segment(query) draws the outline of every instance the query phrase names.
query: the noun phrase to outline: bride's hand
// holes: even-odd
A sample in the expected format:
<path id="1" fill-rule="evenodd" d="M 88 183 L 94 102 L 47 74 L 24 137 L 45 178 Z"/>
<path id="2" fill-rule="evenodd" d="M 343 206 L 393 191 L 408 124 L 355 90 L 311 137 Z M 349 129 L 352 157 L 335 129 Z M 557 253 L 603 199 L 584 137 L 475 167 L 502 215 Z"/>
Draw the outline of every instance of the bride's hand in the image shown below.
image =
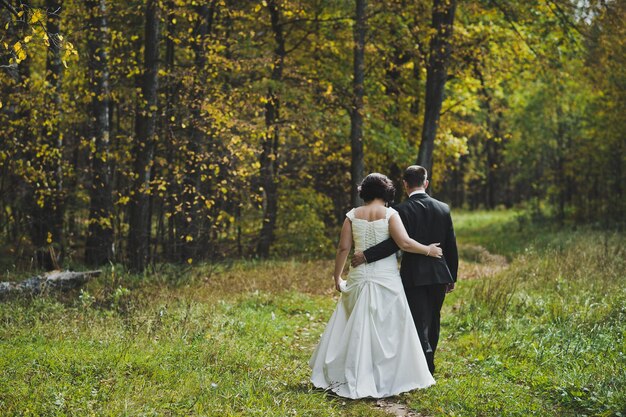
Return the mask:
<path id="1" fill-rule="evenodd" d="M 338 278 L 335 277 L 334 279 L 335 283 L 335 289 L 339 292 L 341 292 L 340 283 L 341 279 L 340 277 Z"/>
<path id="2" fill-rule="evenodd" d="M 347 281 L 342 279 L 340 276 L 339 278 L 335 280 L 335 287 L 337 291 L 341 292 L 345 292 L 347 288 Z"/>
<path id="3" fill-rule="evenodd" d="M 443 250 L 439 247 L 440 243 L 434 243 L 429 245 L 429 249 L 427 257 L 428 256 L 432 257 L 441 258 L 443 254 Z"/>

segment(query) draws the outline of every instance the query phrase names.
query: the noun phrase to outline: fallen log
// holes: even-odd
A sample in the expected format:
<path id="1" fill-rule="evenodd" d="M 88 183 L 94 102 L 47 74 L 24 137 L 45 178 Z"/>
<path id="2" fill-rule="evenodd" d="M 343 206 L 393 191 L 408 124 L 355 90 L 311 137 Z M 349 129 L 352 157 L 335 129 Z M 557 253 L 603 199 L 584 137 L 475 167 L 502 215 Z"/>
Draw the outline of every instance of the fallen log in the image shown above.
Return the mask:
<path id="1" fill-rule="evenodd" d="M 32 277 L 20 282 L 0 282 L 0 297 L 11 296 L 17 294 L 27 294 L 34 295 L 44 293 L 50 291 L 66 291 L 80 287 L 94 277 L 100 275 L 100 270 L 77 272 L 73 271 L 52 271 L 39 276 Z"/>

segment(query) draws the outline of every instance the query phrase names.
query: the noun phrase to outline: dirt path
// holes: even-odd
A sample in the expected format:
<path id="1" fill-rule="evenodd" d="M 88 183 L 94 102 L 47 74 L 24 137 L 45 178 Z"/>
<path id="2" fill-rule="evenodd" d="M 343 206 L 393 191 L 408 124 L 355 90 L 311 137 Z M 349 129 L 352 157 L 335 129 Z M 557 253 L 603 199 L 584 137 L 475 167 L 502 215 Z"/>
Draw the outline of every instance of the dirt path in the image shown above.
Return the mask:
<path id="1" fill-rule="evenodd" d="M 376 406 L 380 408 L 391 415 L 398 417 L 427 417 L 422 414 L 414 412 L 405 404 L 395 402 L 388 400 L 381 399 L 377 401 Z"/>
<path id="2" fill-rule="evenodd" d="M 460 264 L 459 265 L 459 275 L 460 279 L 465 280 L 479 279 L 495 275 L 508 267 L 508 261 L 504 256 L 490 253 L 486 248 L 476 245 L 459 245 Z"/>
<path id="3" fill-rule="evenodd" d="M 495 275 L 508 267 L 508 262 L 504 256 L 490 253 L 486 248 L 476 245 L 459 245 L 459 251 L 461 259 L 459 266 L 459 276 L 461 280 L 479 279 Z M 406 404 L 388 399 L 381 399 L 376 402 L 376 406 L 391 415 L 397 417 L 428 417 L 420 413 L 410 409 Z"/>

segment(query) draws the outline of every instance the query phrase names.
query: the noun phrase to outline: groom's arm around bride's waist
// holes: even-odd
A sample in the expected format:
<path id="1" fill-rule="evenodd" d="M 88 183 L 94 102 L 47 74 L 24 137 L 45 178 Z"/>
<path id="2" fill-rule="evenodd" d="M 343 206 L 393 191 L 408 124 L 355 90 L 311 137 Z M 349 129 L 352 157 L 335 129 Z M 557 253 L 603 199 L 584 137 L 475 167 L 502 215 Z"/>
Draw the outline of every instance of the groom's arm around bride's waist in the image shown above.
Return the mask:
<path id="1" fill-rule="evenodd" d="M 392 238 L 390 238 L 370 248 L 366 249 L 363 253 L 365 257 L 365 263 L 372 263 L 385 258 L 397 252 L 400 248 Z"/>
<path id="2" fill-rule="evenodd" d="M 351 261 L 351 267 L 355 268 L 365 263 L 372 263 L 387 257 L 400 250 L 400 249 L 393 239 L 390 238 L 372 247 L 367 249 L 363 252 L 355 252 Z"/>

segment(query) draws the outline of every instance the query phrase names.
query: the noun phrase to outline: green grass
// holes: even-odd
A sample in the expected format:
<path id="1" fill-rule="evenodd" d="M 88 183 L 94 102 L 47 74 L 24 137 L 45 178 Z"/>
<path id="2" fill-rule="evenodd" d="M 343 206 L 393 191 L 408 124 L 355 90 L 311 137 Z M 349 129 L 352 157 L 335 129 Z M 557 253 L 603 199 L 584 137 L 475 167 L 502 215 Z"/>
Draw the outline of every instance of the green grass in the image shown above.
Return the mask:
<path id="1" fill-rule="evenodd" d="M 453 217 L 456 235 L 459 242 L 466 245 L 471 244 L 483 246 L 493 253 L 504 255 L 510 260 L 529 251 L 549 249 L 564 249 L 576 242 L 583 242 L 591 235 L 596 242 L 601 239 L 603 245 L 624 238 L 615 230 L 595 230 L 587 226 L 570 227 L 561 227 L 545 218 L 535 218 L 525 212 L 512 210 L 498 210 L 496 211 L 459 211 L 453 213 Z"/>
<path id="2" fill-rule="evenodd" d="M 62 296 L 7 301 L 0 304 L 0 416 L 36 416 L 385 416 L 372 400 L 349 401 L 330 396 L 309 386 L 307 361 L 336 303 L 331 281 L 332 261 L 299 261 L 237 262 L 227 265 L 200 265 L 186 270 L 170 267 L 142 276 L 132 276 L 112 268 L 81 292 Z M 626 281 L 623 236 L 588 230 L 573 231 L 520 222 L 518 214 L 510 212 L 459 213 L 454 219 L 464 261 L 463 273 L 478 265 L 484 276 L 462 281 L 445 301 L 436 386 L 395 398 L 428 416 L 626 416 Z M 490 258 L 475 248 L 479 245 L 506 256 L 512 262 L 491 272 Z"/>
<path id="3" fill-rule="evenodd" d="M 135 416 L 139 415 L 284 416 L 294 415 L 335 416 L 386 415 L 371 408 L 371 402 L 349 402 L 327 396 L 309 385 L 307 359 L 336 301 L 326 279 L 322 280 L 318 271 L 332 267 L 329 261 L 319 262 L 271 262 L 259 264 L 237 264 L 215 272 L 213 268 L 199 267 L 165 285 L 167 277 L 152 276 L 146 285 L 133 276 L 115 276 L 111 271 L 98 283 L 90 284 L 86 291 L 56 301 L 51 298 L 12 301 L 0 305 L 0 414 L 9 416 L 120 415 Z"/>
<path id="4" fill-rule="evenodd" d="M 430 390 L 410 394 L 410 405 L 433 415 L 492 416 L 581 416 L 585 415 L 612 416 L 626 415 L 626 360 L 625 356 L 626 316 L 626 264 L 623 251 L 624 236 L 586 230 L 575 231 L 528 224 L 521 230 L 515 216 L 505 212 L 462 213 L 455 217 L 460 244 L 480 244 L 513 258 L 510 266 L 490 278 L 461 282 L 457 291 L 445 301 L 443 329 L 444 339 L 439 357 L 441 374 L 437 376 L 437 385 Z"/>

